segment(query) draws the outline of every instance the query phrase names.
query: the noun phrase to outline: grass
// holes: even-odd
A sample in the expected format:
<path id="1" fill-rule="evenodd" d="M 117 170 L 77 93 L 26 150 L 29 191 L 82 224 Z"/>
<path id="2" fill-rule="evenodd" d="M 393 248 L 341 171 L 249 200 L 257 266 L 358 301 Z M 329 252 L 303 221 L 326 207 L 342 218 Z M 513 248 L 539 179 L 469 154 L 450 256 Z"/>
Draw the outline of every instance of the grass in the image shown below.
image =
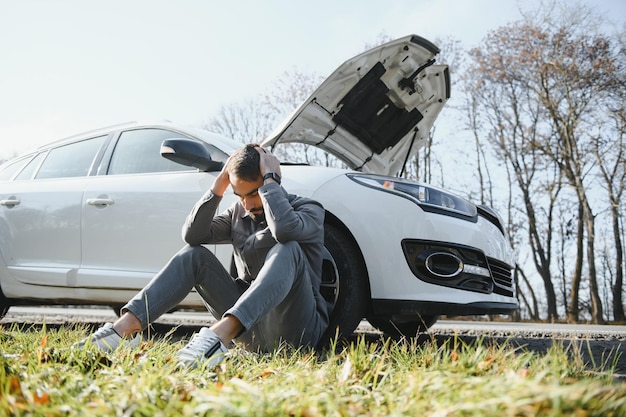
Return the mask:
<path id="1" fill-rule="evenodd" d="M 603 366 L 608 369 L 591 371 L 578 352 L 555 345 L 544 355 L 513 347 L 506 343 L 495 345 L 480 340 L 468 345 L 455 337 L 444 343 L 383 340 L 369 341 L 361 337 L 323 353 L 281 347 L 271 354 L 253 354 L 236 347 L 218 369 L 177 370 L 173 355 L 185 342 L 172 342 L 167 336 L 148 340 L 135 350 L 121 349 L 108 356 L 94 351 L 78 351 L 67 348 L 87 334 L 86 327 L 29 329 L 12 326 L 0 329 L 0 416 L 309 416 L 622 416 L 626 415 L 626 382 L 613 380 L 610 360 Z"/>

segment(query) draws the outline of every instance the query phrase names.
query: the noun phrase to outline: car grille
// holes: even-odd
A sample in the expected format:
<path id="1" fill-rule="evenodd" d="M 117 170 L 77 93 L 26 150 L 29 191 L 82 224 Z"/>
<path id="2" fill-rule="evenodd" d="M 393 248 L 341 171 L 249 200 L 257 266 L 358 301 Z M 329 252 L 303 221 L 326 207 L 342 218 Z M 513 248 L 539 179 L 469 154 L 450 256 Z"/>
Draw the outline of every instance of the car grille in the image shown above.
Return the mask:
<path id="1" fill-rule="evenodd" d="M 514 293 L 512 270 L 510 266 L 505 263 L 492 258 L 488 258 L 488 262 L 495 285 L 493 292 L 505 296 L 513 297 Z"/>

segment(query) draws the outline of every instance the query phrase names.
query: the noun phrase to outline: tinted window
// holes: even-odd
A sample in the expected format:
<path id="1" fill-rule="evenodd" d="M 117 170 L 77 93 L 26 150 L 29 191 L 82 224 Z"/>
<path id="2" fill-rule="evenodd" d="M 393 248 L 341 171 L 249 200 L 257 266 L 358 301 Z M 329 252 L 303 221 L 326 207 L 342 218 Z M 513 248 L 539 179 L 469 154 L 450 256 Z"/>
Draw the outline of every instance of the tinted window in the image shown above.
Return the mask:
<path id="1" fill-rule="evenodd" d="M 177 171 L 188 171 L 193 169 L 166 159 L 160 155 L 160 148 L 163 140 L 184 136 L 174 132 L 158 129 L 143 129 L 123 132 L 120 137 L 115 147 L 108 172 L 109 175 L 147 173 Z"/>
<path id="2" fill-rule="evenodd" d="M 90 168 L 98 152 L 107 136 L 103 136 L 94 138 L 51 149 L 36 175 L 36 179 L 40 179 L 84 176 L 88 175 Z"/>

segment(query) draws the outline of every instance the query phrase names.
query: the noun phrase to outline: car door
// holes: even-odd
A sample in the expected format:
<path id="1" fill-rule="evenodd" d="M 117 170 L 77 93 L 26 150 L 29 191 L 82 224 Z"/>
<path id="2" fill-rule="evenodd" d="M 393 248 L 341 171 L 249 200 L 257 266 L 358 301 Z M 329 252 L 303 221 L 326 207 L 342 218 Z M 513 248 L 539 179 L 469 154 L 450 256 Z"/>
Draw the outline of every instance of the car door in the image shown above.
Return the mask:
<path id="1" fill-rule="evenodd" d="M 9 274 L 20 283 L 43 286 L 74 286 L 76 282 L 76 272 L 80 264 L 81 252 L 81 210 L 85 185 L 90 171 L 106 139 L 106 135 L 50 148 L 40 152 L 30 160 L 13 180 L 2 183 L 0 194 L 0 205 L 2 229 L 2 252 Z"/>
<path id="2" fill-rule="evenodd" d="M 141 289 L 184 244 L 181 235 L 181 230 L 184 220 L 197 200 L 212 184 L 215 173 L 200 173 L 195 169 L 168 161 L 160 155 L 160 146 L 164 139 L 183 136 L 179 133 L 159 128 L 144 128 L 123 131 L 116 140 L 105 175 L 94 177 L 88 184 L 82 203 L 82 261 L 78 279 L 81 286 L 86 288 Z"/>

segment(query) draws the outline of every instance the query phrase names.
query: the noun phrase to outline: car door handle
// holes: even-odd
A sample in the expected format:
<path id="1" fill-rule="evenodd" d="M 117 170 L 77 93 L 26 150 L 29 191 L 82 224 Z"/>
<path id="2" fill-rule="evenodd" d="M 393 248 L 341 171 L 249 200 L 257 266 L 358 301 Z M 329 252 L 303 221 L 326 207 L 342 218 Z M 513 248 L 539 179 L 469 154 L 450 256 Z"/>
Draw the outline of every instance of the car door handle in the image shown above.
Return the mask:
<path id="1" fill-rule="evenodd" d="M 114 202 L 112 199 L 104 198 L 91 198 L 86 200 L 88 205 L 97 206 L 108 206 L 114 204 Z"/>
<path id="2" fill-rule="evenodd" d="M 5 206 L 10 208 L 20 204 L 21 202 L 20 200 L 14 197 L 13 197 L 6 200 L 0 200 L 0 206 Z"/>

